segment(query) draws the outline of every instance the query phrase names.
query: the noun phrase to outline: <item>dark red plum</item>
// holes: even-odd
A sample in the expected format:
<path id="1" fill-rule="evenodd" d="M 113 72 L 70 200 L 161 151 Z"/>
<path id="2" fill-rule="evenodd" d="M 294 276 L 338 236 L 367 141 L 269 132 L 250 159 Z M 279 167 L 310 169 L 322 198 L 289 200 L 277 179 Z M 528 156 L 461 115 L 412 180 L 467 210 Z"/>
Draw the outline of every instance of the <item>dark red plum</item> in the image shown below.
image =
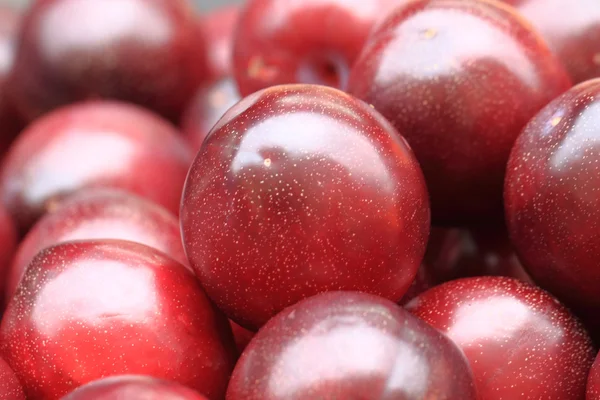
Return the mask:
<path id="1" fill-rule="evenodd" d="M 429 208 L 426 188 L 421 171 L 409 147 L 388 122 L 368 105 L 336 89 L 313 85 L 284 85 L 263 90 L 244 99 L 228 111 L 207 137 L 190 170 L 183 194 L 181 216 L 183 242 L 189 261 L 210 297 L 232 320 L 249 329 L 257 329 L 276 313 L 306 297 L 330 290 L 353 290 L 366 292 L 398 301 L 411 285 L 424 252 L 429 230 Z"/>
<path id="2" fill-rule="evenodd" d="M 600 269 L 598 263 L 600 255 L 600 237 L 597 229 L 600 225 L 600 177 L 598 173 L 600 154 L 600 78 L 579 84 L 544 108 L 526 127 L 513 148 L 508 166 L 505 187 L 505 205 L 507 222 L 512 241 L 525 267 L 535 282 L 548 290 L 578 312 L 591 313 L 597 322 L 600 305 Z"/>
<path id="3" fill-rule="evenodd" d="M 227 392 L 227 400 L 295 400 L 318 399 L 408 400 L 438 399 L 443 400 L 476 400 L 473 377 L 464 355 L 447 337 L 411 315 L 396 304 L 376 296 L 350 292 L 331 292 L 312 297 L 286 309 L 268 322 L 256 335 L 247 347 L 235 368 Z"/>
<path id="4" fill-rule="evenodd" d="M 0 351 L 23 385 L 27 398 L 31 400 L 57 400 L 82 385 L 107 376 L 126 374 L 140 374 L 168 380 L 187 386 L 212 399 L 222 399 L 235 361 L 235 348 L 227 319 L 212 304 L 187 268 L 156 250 L 138 243 L 114 240 L 63 243 L 46 249 L 34 258 L 7 309 L 0 328 Z"/>
<path id="5" fill-rule="evenodd" d="M 406 309 L 445 334 L 461 348 L 471 365 L 480 399 L 491 400 L 526 398 L 533 399 L 580 400 L 585 396 L 587 376 L 596 354 L 589 336 L 579 321 L 560 303 L 551 295 L 539 288 L 513 278 L 501 277 L 476 277 L 456 280 L 435 287 L 425 292 L 406 305 Z"/>
<path id="6" fill-rule="evenodd" d="M 45 0 L 34 2 L 24 17 L 14 69 L 9 88 L 11 96 L 21 113 L 30 121 L 51 110 L 75 102 L 97 98 L 125 101 L 141 105 L 175 121 L 198 87 L 209 78 L 204 41 L 199 35 L 195 14 L 191 4 L 186 0 Z"/>
<path id="7" fill-rule="evenodd" d="M 45 248 L 59 243 L 77 240 L 100 239 L 118 239 L 131 241 L 143 244 L 161 251 L 184 265 L 188 264 L 182 245 L 178 219 L 162 207 L 129 193 L 112 189 L 101 188 L 85 190 L 68 198 L 55 210 L 45 215 L 28 233 L 21 242 L 12 263 L 8 276 L 6 291 L 7 302 L 12 298 L 29 264 L 36 254 Z"/>
<path id="8" fill-rule="evenodd" d="M 234 44 L 233 66 L 240 93 L 244 96 L 265 88 L 280 84 L 298 83 L 321 84 L 345 89 L 350 68 L 358 56 L 373 26 L 389 11 L 409 0 L 310 0 L 300 1 L 278 0 L 248 0 L 241 14 Z"/>
<path id="9" fill-rule="evenodd" d="M 372 105 L 388 119 L 410 144 L 423 170 L 431 197 L 433 224 L 451 226 L 502 224 L 502 188 L 507 161 L 514 141 L 527 122 L 547 103 L 570 87 L 570 80 L 565 69 L 536 32 L 511 8 L 498 2 L 471 0 L 418 0 L 398 9 L 376 28 L 350 74 L 348 92 Z"/>
<path id="10" fill-rule="evenodd" d="M 117 102 L 98 101 L 79 104 L 57 110 L 41 118 L 29 126 L 12 146 L 3 163 L 0 179 L 0 190 L 3 202 L 23 234 L 48 210 L 52 209 L 65 197 L 82 189 L 94 187 L 112 187 L 132 192 L 160 204 L 175 214 L 179 212 L 179 203 L 184 181 L 193 156 L 180 134 L 171 124 L 150 112 L 133 105 Z"/>

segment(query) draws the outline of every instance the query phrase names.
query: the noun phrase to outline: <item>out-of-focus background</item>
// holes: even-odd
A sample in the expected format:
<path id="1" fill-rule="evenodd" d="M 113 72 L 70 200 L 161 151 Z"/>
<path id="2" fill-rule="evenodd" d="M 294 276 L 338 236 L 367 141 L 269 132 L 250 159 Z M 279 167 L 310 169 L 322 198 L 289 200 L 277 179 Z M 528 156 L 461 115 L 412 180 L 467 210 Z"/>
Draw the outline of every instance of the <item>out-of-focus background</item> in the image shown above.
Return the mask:
<path id="1" fill-rule="evenodd" d="M 199 9 L 207 11 L 223 5 L 240 3 L 242 0 L 192 0 L 196 5 Z M 18 6 L 28 4 L 33 0 L 0 0 L 0 4 L 7 4 L 13 6 Z"/>

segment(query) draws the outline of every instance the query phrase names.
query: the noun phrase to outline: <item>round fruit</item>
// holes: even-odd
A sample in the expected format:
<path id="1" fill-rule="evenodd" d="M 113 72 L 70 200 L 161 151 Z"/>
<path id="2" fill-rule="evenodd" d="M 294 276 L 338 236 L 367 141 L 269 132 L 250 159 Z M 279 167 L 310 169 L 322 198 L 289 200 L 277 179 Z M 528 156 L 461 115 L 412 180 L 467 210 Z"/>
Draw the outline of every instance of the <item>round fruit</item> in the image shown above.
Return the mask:
<path id="1" fill-rule="evenodd" d="M 575 317 L 553 297 L 541 289 L 512 278 L 500 277 L 480 277 L 455 280 L 432 288 L 411 301 L 405 308 L 444 333 L 460 347 L 470 362 L 480 398 L 486 400 L 527 398 L 532 399 L 581 400 L 585 395 L 587 375 L 595 356 L 595 351 L 588 335 Z"/>
<path id="2" fill-rule="evenodd" d="M 197 93 L 192 101 L 188 106 L 182 117 L 181 124 L 181 128 L 184 136 L 191 145 L 193 150 L 197 153 L 209 132 L 230 107 L 236 104 L 240 99 L 235 82 L 230 78 L 224 78 L 208 86 L 202 87 Z"/>
<path id="3" fill-rule="evenodd" d="M 596 316 L 600 309 L 600 269 L 597 264 L 600 253 L 600 239 L 597 229 L 600 225 L 600 177 L 598 173 L 600 152 L 600 78 L 580 84 L 551 103 L 530 122 L 516 142 L 508 165 L 505 189 L 506 216 L 511 238 L 524 265 L 534 281 L 577 310 L 591 308 Z"/>
<path id="4" fill-rule="evenodd" d="M 144 376 L 127 375 L 101 379 L 84 385 L 62 399 L 63 400 L 206 400 L 205 397 L 187 388 L 176 383 Z"/>
<path id="5" fill-rule="evenodd" d="M 600 76 L 600 44 L 598 38 L 600 38 L 600 3 L 596 0 L 579 0 L 566 3 L 562 0 L 503 0 L 515 6 L 521 15 L 531 22 L 536 29 L 543 37 L 549 46 L 559 57 L 569 72 L 573 81 L 577 83 Z"/>
<path id="6" fill-rule="evenodd" d="M 34 2 L 25 15 L 13 74 L 9 88 L 11 95 L 21 112 L 30 120 L 58 107 L 82 100 L 102 98 L 114 99 L 138 104 L 153 110 L 172 120 L 176 120 L 196 89 L 207 77 L 206 55 L 202 39 L 198 37 L 197 23 L 191 4 L 186 0 L 45 0 Z"/>
<path id="7" fill-rule="evenodd" d="M 477 399 L 470 369 L 463 355 L 450 340 L 390 301 L 370 295 L 350 292 L 333 292 L 314 296 L 286 309 L 271 320 L 258 332 L 245 351 L 236 366 L 227 391 L 227 400 L 294 400 L 317 399 L 411 400 L 434 399 Z"/>
<path id="8" fill-rule="evenodd" d="M 500 3 L 476 0 L 418 0 L 398 9 L 378 26 L 351 71 L 348 91 L 372 105 L 385 116 L 410 143 L 423 170 L 431 196 L 432 217 L 435 224 L 462 225 L 501 223 L 502 219 L 502 188 L 506 164 L 514 141 L 529 119 L 552 99 L 570 87 L 570 80 L 564 68 L 537 34 L 512 9 Z"/>
<path id="9" fill-rule="evenodd" d="M 63 243 L 43 250 L 32 261 L 4 316 L 0 330 L 0 351 L 22 382 L 28 400 L 59 399 L 79 386 L 103 377 L 122 374 L 142 374 L 177 382 L 194 389 L 212 399 L 222 398 L 235 360 L 235 350 L 230 328 L 226 319 L 210 302 L 189 270 L 156 250 L 134 242 L 108 240 Z"/>
<path id="10" fill-rule="evenodd" d="M 121 239 L 143 244 L 161 251 L 184 265 L 188 264 L 182 245 L 178 219 L 163 208 L 144 199 L 128 193 L 111 189 L 98 188 L 85 190 L 68 198 L 55 210 L 47 214 L 32 228 L 21 242 L 9 272 L 6 290 L 7 302 L 12 298 L 29 264 L 37 253 L 47 247 L 64 242 L 87 239 Z"/>
<path id="11" fill-rule="evenodd" d="M 84 188 L 95 187 L 112 187 L 130 191 L 164 206 L 173 213 L 178 212 L 182 187 L 193 156 L 175 128 L 157 116 L 145 110 L 129 104 L 114 102 L 89 102 L 63 108 L 44 116 L 29 126 L 17 140 L 5 158 L 0 183 L 2 200 L 17 223 L 21 232 L 25 232 L 33 223 L 49 209 L 53 208 L 66 196 Z"/>
<path id="12" fill-rule="evenodd" d="M 293 83 L 323 84 L 339 88 L 345 88 L 349 70 L 362 48 L 373 25 L 393 7 L 408 0 L 312 0 L 300 1 L 278 0 L 248 0 L 241 14 L 234 44 L 233 63 L 235 75 L 241 94 L 248 95 L 261 89 L 280 84 Z"/>
<path id="13" fill-rule="evenodd" d="M 182 198 L 181 221 L 184 245 L 189 261 L 209 295 L 230 318 L 247 328 L 257 329 L 278 312 L 302 299 L 321 292 L 335 290 L 354 290 L 367 292 L 398 301 L 410 286 L 423 255 L 429 229 L 429 209 L 426 189 L 420 169 L 409 147 L 388 122 L 366 104 L 338 90 L 316 85 L 284 85 L 266 89 L 246 98 L 229 110 L 209 134 L 190 170 Z"/>

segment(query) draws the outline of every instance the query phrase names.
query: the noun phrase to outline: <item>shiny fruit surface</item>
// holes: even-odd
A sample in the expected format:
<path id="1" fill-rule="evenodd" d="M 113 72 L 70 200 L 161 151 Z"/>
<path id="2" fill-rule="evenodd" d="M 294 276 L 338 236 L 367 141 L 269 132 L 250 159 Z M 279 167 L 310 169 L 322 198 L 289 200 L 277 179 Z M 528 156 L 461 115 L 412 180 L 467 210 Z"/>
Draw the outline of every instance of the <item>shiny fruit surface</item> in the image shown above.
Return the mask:
<path id="1" fill-rule="evenodd" d="M 503 0 L 516 7 L 520 14 L 530 22 L 543 37 L 549 46 L 559 57 L 569 72 L 574 83 L 579 83 L 589 79 L 600 77 L 600 44 L 598 38 L 600 38 L 600 3 L 595 0 L 579 0 L 566 3 L 561 0 Z"/>
<path id="2" fill-rule="evenodd" d="M 144 376 L 125 375 L 101 379 L 90 383 L 83 386 L 66 396 L 61 400 L 206 400 L 206 398 L 190 389 L 176 383 Z"/>
<path id="3" fill-rule="evenodd" d="M 350 68 L 360 52 L 374 24 L 395 6 L 408 0 L 248 0 L 241 14 L 234 44 L 234 70 L 240 93 L 245 96 L 262 89 L 279 84 L 299 83 L 320 84 L 345 89 Z"/>
<path id="4" fill-rule="evenodd" d="M 584 398 L 587 376 L 596 354 L 588 335 L 576 318 L 552 296 L 541 289 L 512 278 L 502 277 L 477 277 L 455 280 L 435 287 L 425 292 L 406 305 L 406 309 L 445 334 L 459 346 L 469 360 L 474 375 L 479 396 L 486 400 L 527 398 L 531 399 L 574 400 Z"/>
<path id="5" fill-rule="evenodd" d="M 36 254 L 45 248 L 59 243 L 77 240 L 100 239 L 120 239 L 140 243 L 159 250 L 184 265 L 188 264 L 182 245 L 178 219 L 162 207 L 129 193 L 112 189 L 99 188 L 82 191 L 69 197 L 54 210 L 40 219 L 28 233 L 20 244 L 9 271 L 6 289 L 7 302 L 12 298 L 29 264 Z"/>
<path id="6" fill-rule="evenodd" d="M 434 224 L 462 226 L 502 221 L 502 188 L 506 164 L 514 141 L 527 122 L 547 103 L 570 87 L 570 81 L 566 71 L 539 36 L 514 10 L 498 2 L 471 0 L 418 0 L 396 10 L 371 34 L 368 44 L 353 67 L 349 79 L 348 92 L 372 105 L 389 120 L 411 145 L 423 170 L 431 197 L 432 216 Z"/>
<path id="7" fill-rule="evenodd" d="M 256 335 L 250 343 L 237 364 L 227 391 L 227 400 L 286 400 L 331 399 L 392 400 L 453 399 L 469 400 L 477 398 L 469 365 L 460 350 L 446 337 L 390 301 L 375 296 L 352 292 L 331 292 L 312 297 L 286 309 L 268 322 Z"/>
<path id="8" fill-rule="evenodd" d="M 282 309 L 302 299 L 321 292 L 335 290 L 353 290 L 367 292 L 398 301 L 409 288 L 422 258 L 429 230 L 429 209 L 426 189 L 420 169 L 409 147 L 388 122 L 368 105 L 336 89 L 313 85 L 283 85 L 261 91 L 244 99 L 226 113 L 206 139 L 190 170 L 182 198 L 181 221 L 184 246 L 190 262 L 207 293 L 230 318 L 246 328 L 257 329 Z"/>
<path id="9" fill-rule="evenodd" d="M 600 154 L 600 78 L 579 84 L 544 108 L 527 126 L 515 144 L 508 167 L 505 188 L 505 202 L 507 223 L 512 240 L 524 265 L 534 281 L 570 306 L 578 310 L 588 309 L 596 315 L 600 309 L 600 269 L 597 262 L 600 255 L 600 237 L 597 229 L 600 225 L 600 176 L 598 172 L 598 161 Z"/>
<path id="10" fill-rule="evenodd" d="M 203 40 L 199 38 L 193 7 L 187 0 L 46 0 L 34 2 L 25 15 L 20 36 L 14 71 L 9 88 L 11 96 L 24 116 L 32 120 L 49 111 L 74 102 L 102 98 L 135 103 L 150 109 L 172 120 L 176 120 L 198 86 L 206 79 L 207 70 Z"/>
<path id="11" fill-rule="evenodd" d="M 182 116 L 181 123 L 181 129 L 184 137 L 189 143 L 194 151 L 197 152 L 208 134 L 213 127 L 225 113 L 227 110 L 241 100 L 235 83 L 232 78 L 223 78 L 207 86 L 200 88 Z"/>
<path id="12" fill-rule="evenodd" d="M 212 399 L 222 399 L 235 361 L 234 343 L 227 320 L 212 304 L 187 268 L 156 250 L 137 243 L 114 240 L 63 243 L 46 249 L 39 253 L 29 266 L 16 294 L 9 304 L 0 328 L 0 351 L 23 385 L 28 400 L 58 399 L 84 384 L 110 375 L 131 374 L 147 375 L 180 383 Z"/>
<path id="13" fill-rule="evenodd" d="M 4 294 L 5 289 L 10 278 L 10 274 L 11 264 L 17 248 L 19 236 L 11 218 L 6 209 L 0 204 L 0 283 L 0 296 Z"/>
<path id="14" fill-rule="evenodd" d="M 237 27 L 240 11 L 238 6 L 228 6 L 220 8 L 201 19 L 201 28 L 204 33 L 204 38 L 207 44 L 207 53 L 210 74 L 213 79 L 218 79 L 226 77 L 233 73 L 233 68 L 232 64 L 234 35 Z"/>
<path id="15" fill-rule="evenodd" d="M 150 112 L 133 105 L 117 102 L 98 101 L 78 104 L 57 110 L 41 118 L 29 126 L 12 146 L 3 163 L 0 185 L 2 200 L 15 220 L 21 232 L 26 232 L 34 222 L 48 210 L 54 208 L 64 197 L 84 188 L 97 187 L 111 187 L 130 191 L 164 206 L 174 214 L 178 213 L 182 187 L 193 155 L 177 130 L 169 123 Z"/>

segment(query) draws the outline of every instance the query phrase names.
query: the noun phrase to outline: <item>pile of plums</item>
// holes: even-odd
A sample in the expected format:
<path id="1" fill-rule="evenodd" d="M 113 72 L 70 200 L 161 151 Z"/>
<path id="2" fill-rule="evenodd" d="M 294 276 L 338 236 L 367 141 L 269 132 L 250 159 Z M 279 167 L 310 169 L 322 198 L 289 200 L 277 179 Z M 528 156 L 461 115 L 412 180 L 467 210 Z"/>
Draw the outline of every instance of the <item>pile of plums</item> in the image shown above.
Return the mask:
<path id="1" fill-rule="evenodd" d="M 250 0 L 200 16 L 187 0 L 34 0 L 27 9 L 0 9 L 0 400 L 600 400 L 600 224 L 600 0 Z"/>

